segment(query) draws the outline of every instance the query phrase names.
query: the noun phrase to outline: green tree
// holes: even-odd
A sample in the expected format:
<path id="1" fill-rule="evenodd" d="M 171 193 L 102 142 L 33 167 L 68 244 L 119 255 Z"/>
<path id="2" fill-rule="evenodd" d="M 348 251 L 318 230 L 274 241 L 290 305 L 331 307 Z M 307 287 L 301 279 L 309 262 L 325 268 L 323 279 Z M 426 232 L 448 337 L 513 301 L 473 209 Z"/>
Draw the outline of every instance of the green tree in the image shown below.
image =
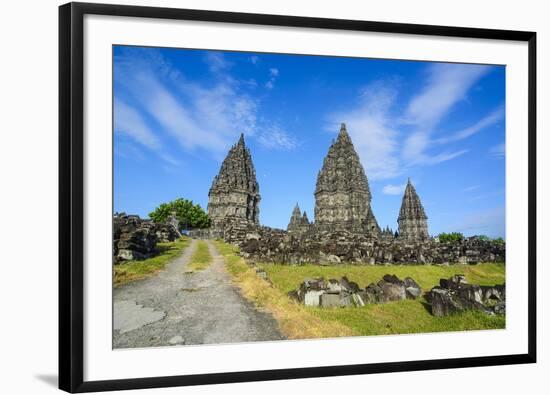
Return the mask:
<path id="1" fill-rule="evenodd" d="M 149 217 L 155 222 L 159 223 L 163 223 L 174 213 L 179 222 L 179 231 L 196 228 L 208 228 L 210 225 L 210 220 L 207 213 L 203 210 L 199 204 L 195 204 L 190 200 L 179 198 L 169 202 L 160 204 L 153 212 L 149 213 Z"/>
<path id="2" fill-rule="evenodd" d="M 463 240 L 464 238 L 463 234 L 458 232 L 454 232 L 450 233 L 442 233 L 438 235 L 439 241 L 442 242 L 455 242 Z"/>

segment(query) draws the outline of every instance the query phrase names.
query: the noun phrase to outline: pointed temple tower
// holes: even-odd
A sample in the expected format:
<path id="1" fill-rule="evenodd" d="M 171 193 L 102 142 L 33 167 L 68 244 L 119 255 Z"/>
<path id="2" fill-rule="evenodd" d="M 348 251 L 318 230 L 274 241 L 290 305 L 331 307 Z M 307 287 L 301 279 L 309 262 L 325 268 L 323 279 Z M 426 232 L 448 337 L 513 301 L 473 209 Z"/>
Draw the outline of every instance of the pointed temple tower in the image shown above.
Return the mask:
<path id="1" fill-rule="evenodd" d="M 409 178 L 404 194 L 398 220 L 397 220 L 399 228 L 399 237 L 408 240 L 424 240 L 429 238 L 427 218 L 419 197 L 414 187 Z"/>
<path id="2" fill-rule="evenodd" d="M 308 214 L 304 211 L 302 215 L 298 202 L 293 210 L 290 221 L 286 229 L 290 232 L 306 232 L 310 225 L 307 215 Z"/>
<path id="3" fill-rule="evenodd" d="M 293 231 L 298 229 L 302 222 L 302 214 L 300 209 L 298 203 L 296 203 L 291 216 L 290 221 L 287 227 L 288 232 L 289 231 Z"/>
<path id="4" fill-rule="evenodd" d="M 260 200 L 259 187 L 256 177 L 255 171 L 250 152 L 245 143 L 243 133 L 241 135 L 238 143 L 231 148 L 227 156 L 223 162 L 219 173 L 214 179 L 209 192 L 208 213 L 212 223 L 211 227 L 215 230 L 222 230 L 228 221 L 237 221 L 242 224 L 259 224 L 259 204 Z"/>
<path id="5" fill-rule="evenodd" d="M 371 205 L 371 195 L 367 178 L 344 123 L 342 123 L 340 131 L 336 140 L 331 146 L 324 160 L 322 168 L 318 174 L 315 193 L 315 228 L 323 231 L 345 230 L 355 233 L 379 235 L 380 229 L 372 212 Z"/>

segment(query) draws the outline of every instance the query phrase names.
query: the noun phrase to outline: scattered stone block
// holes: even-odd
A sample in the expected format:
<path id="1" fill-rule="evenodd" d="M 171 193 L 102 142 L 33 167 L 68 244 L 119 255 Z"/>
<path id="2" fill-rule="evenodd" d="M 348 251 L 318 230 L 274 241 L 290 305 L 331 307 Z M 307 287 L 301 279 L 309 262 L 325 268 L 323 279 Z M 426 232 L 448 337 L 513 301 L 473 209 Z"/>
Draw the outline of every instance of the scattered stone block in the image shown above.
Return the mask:
<path id="1" fill-rule="evenodd" d="M 492 286 L 481 286 L 474 284 L 469 284 L 463 275 L 456 275 L 448 279 L 440 279 L 440 286 L 434 287 L 426 297 L 431 304 L 431 311 L 434 316 L 447 316 L 454 313 L 469 310 L 476 310 L 481 311 L 487 314 L 505 314 L 505 284 Z"/>

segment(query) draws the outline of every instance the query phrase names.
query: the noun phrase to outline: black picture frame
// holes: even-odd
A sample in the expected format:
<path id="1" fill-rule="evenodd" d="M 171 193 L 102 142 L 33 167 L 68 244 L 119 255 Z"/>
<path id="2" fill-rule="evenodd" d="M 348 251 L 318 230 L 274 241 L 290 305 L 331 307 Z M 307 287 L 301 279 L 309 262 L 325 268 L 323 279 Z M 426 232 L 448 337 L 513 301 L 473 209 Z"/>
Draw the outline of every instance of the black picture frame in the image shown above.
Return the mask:
<path id="1" fill-rule="evenodd" d="M 536 33 L 532 32 L 349 20 L 167 8 L 83 3 L 69 3 L 59 7 L 59 388 L 72 393 L 81 392 L 133 389 L 317 377 L 407 371 L 532 363 L 536 362 Z M 83 193 L 84 177 L 83 159 L 84 147 L 83 124 L 83 47 L 84 43 L 83 20 L 86 14 L 246 24 L 286 27 L 297 27 L 455 37 L 528 42 L 528 50 L 528 263 L 528 353 L 522 354 L 352 365 L 188 375 L 97 381 L 83 381 L 83 295 L 84 275 L 83 271 L 84 197 Z"/>

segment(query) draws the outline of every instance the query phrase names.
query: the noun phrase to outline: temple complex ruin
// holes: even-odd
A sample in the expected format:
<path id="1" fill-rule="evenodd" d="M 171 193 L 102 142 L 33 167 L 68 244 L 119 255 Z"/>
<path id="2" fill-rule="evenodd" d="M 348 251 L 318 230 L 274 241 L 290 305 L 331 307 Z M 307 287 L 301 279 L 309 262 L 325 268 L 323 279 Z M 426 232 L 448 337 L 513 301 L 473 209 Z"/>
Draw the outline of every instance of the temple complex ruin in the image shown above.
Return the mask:
<path id="1" fill-rule="evenodd" d="M 301 211 L 297 203 L 294 208 L 286 231 L 296 234 L 308 232 L 336 232 L 341 231 L 373 237 L 393 238 L 395 236 L 389 228 L 380 229 L 371 207 L 372 196 L 365 171 L 344 123 L 342 123 L 337 137 L 329 148 L 318 175 L 314 195 L 315 200 L 314 221 L 310 223 L 306 213 Z M 260 199 L 259 188 L 251 155 L 241 134 L 239 141 L 232 147 L 222 164 L 219 173 L 214 179 L 209 192 L 208 213 L 212 221 L 211 234 L 222 236 L 229 226 L 240 229 L 247 226 L 259 226 L 259 205 Z M 409 179 L 403 198 L 403 202 L 398 220 L 399 228 L 399 236 L 409 240 L 422 240 L 429 237 L 426 214 L 417 194 Z"/>
<path id="2" fill-rule="evenodd" d="M 329 148 L 318 175 L 314 195 L 315 202 L 314 219 L 311 223 L 297 202 L 293 210 L 286 230 L 276 229 L 260 225 L 259 216 L 260 194 L 251 155 L 242 135 L 239 140 L 230 150 L 213 182 L 209 193 L 208 212 L 212 222 L 211 228 L 194 230 L 190 233 L 192 237 L 207 238 L 221 238 L 230 243 L 239 245 L 241 253 L 245 258 L 256 261 L 290 264 L 316 263 L 335 264 L 343 262 L 354 262 L 364 264 L 403 264 L 505 262 L 505 243 L 473 237 L 452 243 L 443 243 L 429 235 L 427 216 L 417 192 L 409 179 L 403 195 L 401 208 L 397 219 L 398 231 L 394 231 L 387 226 L 381 230 L 374 215 L 371 205 L 372 197 L 366 173 L 344 124 L 342 124 L 338 135 Z"/>

